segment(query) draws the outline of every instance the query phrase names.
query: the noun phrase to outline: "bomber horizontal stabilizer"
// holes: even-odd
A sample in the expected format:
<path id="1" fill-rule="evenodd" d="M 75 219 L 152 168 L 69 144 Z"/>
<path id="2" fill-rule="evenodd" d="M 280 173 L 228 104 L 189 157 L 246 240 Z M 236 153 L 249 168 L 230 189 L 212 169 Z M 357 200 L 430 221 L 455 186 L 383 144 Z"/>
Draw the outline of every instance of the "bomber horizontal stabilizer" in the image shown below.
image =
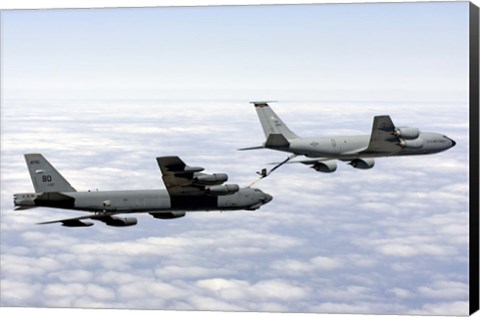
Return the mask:
<path id="1" fill-rule="evenodd" d="M 39 207 L 37 206 L 19 206 L 14 209 L 15 210 L 25 210 Z"/>

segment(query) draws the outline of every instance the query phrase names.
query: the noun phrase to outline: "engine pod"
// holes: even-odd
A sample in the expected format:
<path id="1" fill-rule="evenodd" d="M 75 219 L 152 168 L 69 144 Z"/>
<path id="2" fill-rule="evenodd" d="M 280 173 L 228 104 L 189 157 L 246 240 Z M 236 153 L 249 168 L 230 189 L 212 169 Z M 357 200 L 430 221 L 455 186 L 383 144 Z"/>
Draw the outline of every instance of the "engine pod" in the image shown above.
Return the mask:
<path id="1" fill-rule="evenodd" d="M 359 169 L 369 169 L 373 167 L 375 163 L 374 159 L 372 158 L 358 158 L 353 160 L 348 164 L 352 165 L 352 167 Z"/>
<path id="2" fill-rule="evenodd" d="M 394 135 L 403 139 L 409 140 L 413 140 L 418 138 L 420 134 L 420 132 L 418 128 L 404 127 L 399 127 L 394 131 Z"/>
<path id="3" fill-rule="evenodd" d="M 199 175 L 194 178 L 195 183 L 203 185 L 217 185 L 222 184 L 228 180 L 228 175 L 223 173 L 216 173 L 214 174 L 203 174 Z"/>
<path id="4" fill-rule="evenodd" d="M 209 194 L 216 196 L 227 195 L 235 193 L 239 191 L 239 186 L 235 184 L 228 184 L 226 185 L 221 185 L 211 186 L 207 188 L 206 187 L 206 192 Z"/>
<path id="5" fill-rule="evenodd" d="M 106 224 L 110 226 L 119 227 L 132 226 L 137 224 L 137 219 L 135 218 L 123 218 L 111 216 L 107 217 L 105 217 L 97 220 L 103 221 Z"/>
<path id="6" fill-rule="evenodd" d="M 319 161 L 315 163 L 312 167 L 314 169 L 318 172 L 329 173 L 335 172 L 337 168 L 337 164 L 335 160 L 327 160 L 325 161 Z"/>
<path id="7" fill-rule="evenodd" d="M 156 213 L 148 213 L 155 218 L 160 219 L 174 219 L 182 217 L 183 217 L 187 214 L 184 212 L 160 212 Z"/>
<path id="8" fill-rule="evenodd" d="M 401 139 L 399 143 L 399 144 L 402 148 L 411 149 L 419 149 L 423 147 L 424 140 L 422 139 L 424 138 L 418 138 L 414 140 L 407 140 Z"/>

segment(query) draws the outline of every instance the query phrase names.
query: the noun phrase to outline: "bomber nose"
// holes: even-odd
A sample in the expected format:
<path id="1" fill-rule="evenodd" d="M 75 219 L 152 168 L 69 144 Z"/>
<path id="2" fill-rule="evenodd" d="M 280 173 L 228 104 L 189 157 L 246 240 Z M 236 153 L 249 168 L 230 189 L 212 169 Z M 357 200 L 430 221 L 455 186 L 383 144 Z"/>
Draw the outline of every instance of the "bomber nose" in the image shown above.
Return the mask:
<path id="1" fill-rule="evenodd" d="M 273 198 L 271 195 L 265 193 L 264 202 L 264 204 L 266 204 L 270 202 Z"/>

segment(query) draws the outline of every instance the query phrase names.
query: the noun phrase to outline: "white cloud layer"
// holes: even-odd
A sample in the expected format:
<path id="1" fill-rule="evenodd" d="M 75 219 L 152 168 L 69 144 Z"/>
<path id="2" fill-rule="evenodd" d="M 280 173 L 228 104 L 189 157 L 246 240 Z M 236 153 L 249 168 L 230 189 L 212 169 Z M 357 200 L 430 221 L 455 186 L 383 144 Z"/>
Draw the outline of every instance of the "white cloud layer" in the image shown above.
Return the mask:
<path id="1" fill-rule="evenodd" d="M 32 191 L 32 186 L 22 155 L 28 152 L 41 152 L 79 190 L 164 188 L 155 160 L 156 156 L 179 154 L 188 164 L 204 166 L 208 172 L 227 172 L 232 182 L 247 185 L 256 178 L 255 172 L 270 162 L 281 160 L 287 155 L 271 151 L 236 152 L 237 148 L 263 143 L 263 134 L 252 106 L 242 103 L 206 103 L 66 101 L 38 102 L 5 100 L 2 105 L 1 216 L 1 306 L 95 307 L 202 310 L 374 313 L 466 314 L 468 307 L 468 117 L 466 105 L 405 104 L 401 108 L 387 104 L 360 105 L 313 102 L 309 104 L 285 103 L 274 105 L 278 113 L 299 135 L 311 136 L 344 131 L 363 134 L 369 132 L 373 114 L 389 113 L 395 123 L 444 133 L 458 142 L 455 148 L 437 155 L 378 159 L 373 170 L 360 171 L 340 162 L 336 174 L 320 174 L 302 165 L 287 165 L 255 185 L 274 196 L 274 200 L 259 211 L 192 213 L 181 219 L 164 221 L 142 214 L 136 227 L 112 228 L 100 223 L 88 228 L 66 228 L 54 225 L 36 226 L 37 222 L 76 216 L 78 212 L 43 208 L 13 211 L 12 193 Z"/>

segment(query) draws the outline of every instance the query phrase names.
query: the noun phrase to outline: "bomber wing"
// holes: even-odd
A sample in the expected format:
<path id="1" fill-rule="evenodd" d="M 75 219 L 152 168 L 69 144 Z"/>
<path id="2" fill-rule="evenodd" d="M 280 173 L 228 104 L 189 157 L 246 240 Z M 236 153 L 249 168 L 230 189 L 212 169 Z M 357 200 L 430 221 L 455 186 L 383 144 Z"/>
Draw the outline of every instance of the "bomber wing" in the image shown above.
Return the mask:
<path id="1" fill-rule="evenodd" d="M 118 214 L 118 212 L 106 212 L 104 213 L 91 215 L 72 218 L 58 220 L 36 223 L 40 225 L 58 223 L 62 223 L 63 226 L 70 227 L 82 227 L 91 226 L 94 224 L 90 222 L 84 222 L 81 220 L 86 220 L 88 219 L 101 221 L 114 226 L 121 226 L 132 225 L 136 224 L 136 218 L 122 218 L 114 217 L 112 216 Z M 126 219 L 131 219 L 131 223 L 125 223 Z"/>
<path id="2" fill-rule="evenodd" d="M 200 205 L 207 209 L 214 208 L 218 203 L 218 196 L 234 194 L 241 188 L 236 184 L 224 184 L 228 179 L 228 175 L 223 173 L 217 173 L 211 174 L 201 173 L 204 169 L 201 167 L 194 167 L 186 165 L 178 156 L 169 156 L 167 157 L 157 157 L 157 162 L 162 173 L 162 178 L 170 197 L 172 207 L 182 210 L 198 209 Z M 193 195 L 196 199 L 191 199 Z"/>
<path id="3" fill-rule="evenodd" d="M 58 223 L 62 223 L 63 226 L 70 227 L 82 227 L 93 226 L 93 223 L 89 222 L 84 222 L 80 220 L 88 219 L 92 219 L 91 218 L 90 216 L 84 216 L 86 217 L 81 217 L 65 219 L 52 221 L 37 223 L 39 225 L 49 224 Z"/>
<path id="4" fill-rule="evenodd" d="M 165 157 L 157 157 L 157 162 L 162 174 L 162 179 L 168 192 L 172 196 L 197 195 L 201 195 L 205 194 L 205 186 L 196 183 L 194 177 L 200 172 L 204 170 L 202 167 L 194 167 L 188 166 L 177 156 L 167 156 Z"/>
<path id="5" fill-rule="evenodd" d="M 358 154 L 381 153 L 394 153 L 400 151 L 401 147 L 398 146 L 399 138 L 394 135 L 395 127 L 389 115 L 383 115 L 381 116 L 375 116 L 373 122 L 371 135 L 369 144 L 366 150 L 364 150 Z"/>

